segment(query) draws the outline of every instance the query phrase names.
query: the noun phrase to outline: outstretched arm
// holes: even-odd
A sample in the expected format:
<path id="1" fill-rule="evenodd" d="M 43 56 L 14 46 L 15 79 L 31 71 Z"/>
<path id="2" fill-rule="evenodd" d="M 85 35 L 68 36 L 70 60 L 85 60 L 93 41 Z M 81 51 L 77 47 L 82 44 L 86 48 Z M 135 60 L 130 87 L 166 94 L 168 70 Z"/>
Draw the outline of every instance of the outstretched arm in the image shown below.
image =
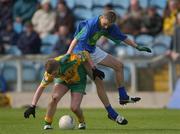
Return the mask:
<path id="1" fill-rule="evenodd" d="M 45 87 L 41 86 L 40 84 L 36 91 L 33 97 L 32 103 L 31 104 L 32 106 L 36 106 L 40 97 L 41 96 L 43 91 Z"/>
<path id="2" fill-rule="evenodd" d="M 30 107 L 28 107 L 24 113 L 24 117 L 26 118 L 30 118 L 28 117 L 32 114 L 35 119 L 35 111 L 36 105 L 40 97 L 41 96 L 44 89 L 44 87 L 40 85 L 37 89 L 33 97 L 33 99 Z"/>
<path id="3" fill-rule="evenodd" d="M 36 106 L 40 97 L 41 96 L 43 91 L 47 85 L 53 81 L 53 78 L 50 76 L 45 72 L 43 80 L 42 79 L 41 83 L 36 90 L 36 91 L 33 97 L 32 102 L 30 106 L 31 107 L 29 107 L 25 110 L 24 115 L 25 118 L 30 118 L 28 117 L 32 114 L 35 119 L 35 112 Z"/>
<path id="4" fill-rule="evenodd" d="M 68 54 L 72 53 L 72 52 L 78 41 L 75 37 L 72 41 L 66 54 Z"/>
<path id="5" fill-rule="evenodd" d="M 131 46 L 135 48 L 140 51 L 145 51 L 149 53 L 151 53 L 151 49 L 147 47 L 142 46 L 138 46 L 135 42 L 127 38 L 123 41 L 126 43 L 126 44 Z"/>
<path id="6" fill-rule="evenodd" d="M 134 41 L 130 40 L 124 33 L 122 33 L 117 25 L 113 25 L 110 30 L 110 32 L 108 38 L 109 38 L 115 42 L 117 44 L 121 43 L 119 42 L 122 41 L 128 45 L 133 47 L 140 51 L 145 51 L 151 53 L 151 49 L 150 48 L 137 45 Z"/>

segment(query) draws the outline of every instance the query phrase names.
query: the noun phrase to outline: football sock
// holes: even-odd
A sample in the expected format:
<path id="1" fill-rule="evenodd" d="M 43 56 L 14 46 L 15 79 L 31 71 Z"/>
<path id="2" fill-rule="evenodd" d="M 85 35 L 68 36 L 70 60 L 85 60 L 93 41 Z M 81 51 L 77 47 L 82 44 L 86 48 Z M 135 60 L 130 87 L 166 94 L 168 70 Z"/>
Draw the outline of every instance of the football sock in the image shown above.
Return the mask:
<path id="1" fill-rule="evenodd" d="M 129 95 L 128 97 L 126 90 L 125 91 L 125 87 L 120 87 L 118 88 L 119 92 L 119 95 L 120 99 L 129 99 Z"/>
<path id="2" fill-rule="evenodd" d="M 84 122 L 84 117 L 83 116 L 79 118 L 78 116 L 78 122 L 80 123 L 84 123 L 85 121 Z"/>
<path id="3" fill-rule="evenodd" d="M 51 125 L 52 123 L 52 117 L 45 116 L 44 121 L 45 121 L 45 125 Z"/>
<path id="4" fill-rule="evenodd" d="M 107 111 L 109 116 L 115 120 L 118 115 L 118 113 L 110 106 L 112 105 L 108 105 L 106 108 Z"/>

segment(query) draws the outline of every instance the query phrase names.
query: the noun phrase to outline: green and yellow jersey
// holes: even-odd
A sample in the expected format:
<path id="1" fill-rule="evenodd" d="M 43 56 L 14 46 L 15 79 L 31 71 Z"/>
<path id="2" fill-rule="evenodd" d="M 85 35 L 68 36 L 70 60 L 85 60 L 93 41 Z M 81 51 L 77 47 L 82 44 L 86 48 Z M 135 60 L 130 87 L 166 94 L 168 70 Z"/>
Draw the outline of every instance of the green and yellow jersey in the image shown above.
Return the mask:
<path id="1" fill-rule="evenodd" d="M 86 61 L 89 57 L 89 55 L 87 51 L 83 51 L 77 54 L 72 54 L 59 56 L 54 58 L 55 60 L 59 62 L 60 66 L 58 77 L 54 78 L 49 74 L 46 72 L 45 71 L 44 76 L 41 82 L 41 86 L 46 87 L 47 85 L 55 80 L 55 82 L 58 81 L 58 83 L 61 83 L 69 85 L 74 84 L 78 84 L 86 82 L 86 74 L 87 74 L 82 63 Z"/>

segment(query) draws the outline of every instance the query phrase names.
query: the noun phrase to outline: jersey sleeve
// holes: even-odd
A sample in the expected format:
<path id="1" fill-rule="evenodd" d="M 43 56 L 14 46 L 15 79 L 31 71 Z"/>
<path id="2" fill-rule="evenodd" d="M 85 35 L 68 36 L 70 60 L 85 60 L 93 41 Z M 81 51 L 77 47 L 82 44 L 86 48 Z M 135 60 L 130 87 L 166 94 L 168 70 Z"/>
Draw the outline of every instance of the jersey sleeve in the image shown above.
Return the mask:
<path id="1" fill-rule="evenodd" d="M 78 41 L 87 42 L 87 41 L 89 37 L 90 29 L 88 25 L 86 24 L 75 36 L 74 38 L 78 40 Z"/>
<path id="2" fill-rule="evenodd" d="M 118 26 L 114 24 L 115 25 L 112 25 L 109 31 L 109 35 L 107 37 L 113 41 L 117 44 L 118 44 L 122 41 L 123 41 L 128 37 L 126 35 L 121 32 Z"/>
<path id="3" fill-rule="evenodd" d="M 43 87 L 47 87 L 52 81 L 53 83 L 54 78 L 50 76 L 47 72 L 45 72 L 42 80 L 40 85 Z"/>

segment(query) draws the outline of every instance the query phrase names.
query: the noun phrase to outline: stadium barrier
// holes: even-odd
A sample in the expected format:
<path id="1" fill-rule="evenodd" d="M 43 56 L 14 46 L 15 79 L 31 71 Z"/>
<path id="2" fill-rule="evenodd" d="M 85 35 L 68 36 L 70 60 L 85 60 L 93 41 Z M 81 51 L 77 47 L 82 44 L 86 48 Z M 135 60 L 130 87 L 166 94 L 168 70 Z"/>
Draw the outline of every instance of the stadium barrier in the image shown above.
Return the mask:
<path id="1" fill-rule="evenodd" d="M 149 57 L 144 56 L 134 57 L 125 57 L 127 56 L 122 57 L 118 57 L 118 60 L 122 61 L 124 64 L 128 64 L 130 68 L 131 78 L 130 77 L 131 81 L 130 86 L 131 86 L 130 91 L 132 93 L 134 93 L 138 91 L 137 89 L 138 85 L 137 80 L 138 76 L 137 75 L 137 70 L 136 65 L 147 64 L 158 64 L 162 61 L 168 64 L 168 68 L 169 74 L 168 72 L 169 82 L 169 90 L 170 94 L 172 92 L 174 88 L 174 84 L 176 80 L 176 67 L 174 62 L 173 62 L 164 55 L 159 55 L 161 56 Z M 11 61 L 15 61 L 17 71 L 16 88 L 15 88 L 17 92 L 22 92 L 23 90 L 23 80 L 22 73 L 23 71 L 22 66 L 22 62 L 25 61 L 39 62 L 43 63 L 51 56 L 43 55 L 30 55 L 18 56 L 10 55 L 6 55 L 4 56 L 0 56 L 0 63 L 8 62 Z"/>

